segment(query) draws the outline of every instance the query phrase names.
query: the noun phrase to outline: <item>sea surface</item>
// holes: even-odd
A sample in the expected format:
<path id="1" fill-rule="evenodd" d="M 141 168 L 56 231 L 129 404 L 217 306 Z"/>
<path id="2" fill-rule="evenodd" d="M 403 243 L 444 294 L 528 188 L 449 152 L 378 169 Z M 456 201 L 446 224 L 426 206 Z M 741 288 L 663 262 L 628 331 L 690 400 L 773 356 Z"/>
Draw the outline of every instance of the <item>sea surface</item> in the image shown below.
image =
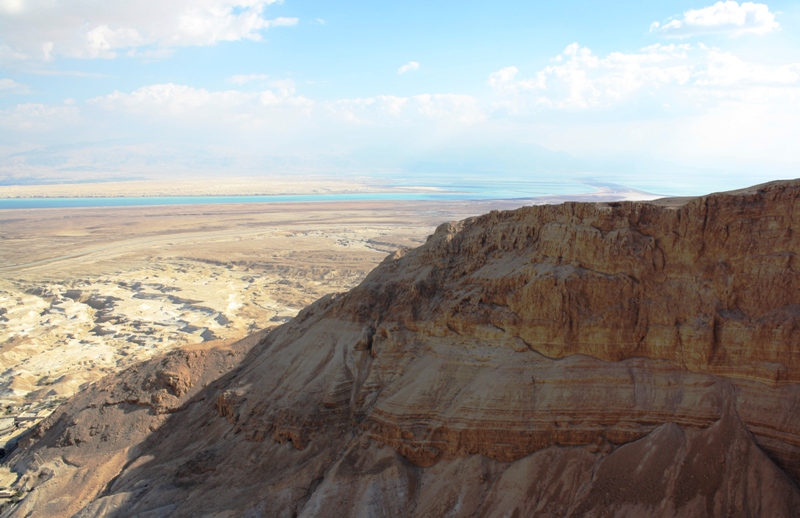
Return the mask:
<path id="1" fill-rule="evenodd" d="M 236 196 L 111 197 L 31 198 L 0 198 L 0 209 L 68 208 L 81 207 L 112 207 L 211 204 L 312 202 L 363 201 L 456 201 L 512 199 L 524 199 L 552 195 L 586 194 L 597 190 L 591 186 L 583 183 L 566 181 L 562 182 L 499 182 L 493 185 L 477 184 L 451 186 L 423 192 L 383 192 L 327 194 Z"/>

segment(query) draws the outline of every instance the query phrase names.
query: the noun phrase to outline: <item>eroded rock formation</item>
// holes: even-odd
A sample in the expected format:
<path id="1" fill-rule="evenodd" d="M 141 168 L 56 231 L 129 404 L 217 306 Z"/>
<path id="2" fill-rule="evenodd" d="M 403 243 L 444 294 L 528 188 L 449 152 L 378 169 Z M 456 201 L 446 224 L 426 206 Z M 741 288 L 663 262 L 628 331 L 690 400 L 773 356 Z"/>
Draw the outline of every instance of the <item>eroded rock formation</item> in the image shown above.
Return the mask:
<path id="1" fill-rule="evenodd" d="M 325 297 L 256 343 L 242 362 L 218 349 L 183 374 L 152 361 L 77 396 L 47 420 L 36 437 L 10 461 L 31 491 L 9 516 L 141 516 L 800 516 L 800 271 L 800 182 L 794 181 L 692 199 L 529 207 L 442 225 L 423 247 L 391 256 L 358 287 L 345 294 Z"/>

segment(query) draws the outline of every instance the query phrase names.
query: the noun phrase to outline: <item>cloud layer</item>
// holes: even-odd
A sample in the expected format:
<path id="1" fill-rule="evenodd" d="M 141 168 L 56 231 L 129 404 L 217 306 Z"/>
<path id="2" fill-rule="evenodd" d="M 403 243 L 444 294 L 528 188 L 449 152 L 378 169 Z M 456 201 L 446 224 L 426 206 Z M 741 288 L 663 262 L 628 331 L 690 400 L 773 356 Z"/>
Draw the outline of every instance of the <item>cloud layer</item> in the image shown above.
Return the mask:
<path id="1" fill-rule="evenodd" d="M 0 78 L 0 95 L 9 94 L 23 94 L 31 92 L 28 87 L 13 80 L 8 78 Z"/>
<path id="2" fill-rule="evenodd" d="M 693 40 L 660 43 L 622 52 L 596 53 L 586 46 L 574 42 L 544 65 L 529 70 L 513 62 L 504 68 L 487 68 L 462 91 L 427 89 L 421 80 L 436 76 L 434 69 L 410 82 L 397 76 L 422 70 L 417 60 L 386 72 L 382 88 L 377 81 L 354 86 L 361 95 L 336 94 L 327 96 L 319 77 L 290 72 L 280 75 L 263 63 L 230 70 L 199 87 L 188 80 L 149 80 L 112 90 L 93 90 L 88 99 L 52 101 L 49 92 L 28 103 L 43 85 L 37 76 L 0 76 L 0 156 L 0 176 L 25 171 L 122 171 L 126 172 L 224 169 L 239 172 L 290 171 L 297 165 L 317 171 L 402 171 L 408 163 L 443 164 L 456 169 L 480 162 L 482 171 L 514 162 L 517 172 L 558 166 L 553 157 L 570 154 L 563 162 L 576 169 L 575 157 L 594 167 L 606 160 L 610 168 L 646 170 L 655 161 L 721 165 L 767 171 L 779 166 L 794 171 L 800 164 L 794 148 L 800 137 L 800 63 L 780 62 L 780 52 L 761 59 L 726 50 L 727 39 L 714 39 L 716 47 Z M 144 0 L 139 3 L 77 0 L 68 8 L 59 0 L 0 0 L 0 60 L 78 58 L 111 58 L 122 53 L 145 57 L 166 56 L 176 47 L 262 37 L 265 28 L 295 21 L 265 17 L 273 0 L 177 0 L 168 3 Z M 690 11 L 651 30 L 661 36 L 680 38 L 701 34 L 763 34 L 780 29 L 767 5 L 729 1 Z M 546 167 L 528 163 L 536 157 L 518 151 L 542 146 L 554 152 Z M 414 87 L 413 95 L 396 95 L 395 87 Z M 29 68 L 50 66 L 29 62 Z"/>
<path id="3" fill-rule="evenodd" d="M 456 93 L 433 93 L 408 96 L 385 95 L 317 101 L 298 93 L 295 82 L 270 78 L 263 74 L 243 74 L 230 77 L 231 90 L 212 90 L 174 83 L 150 84 L 131 91 L 117 91 L 81 102 L 68 100 L 61 104 L 22 103 L 0 111 L 0 134 L 7 143 L 29 138 L 62 139 L 67 127 L 70 139 L 117 138 L 129 135 L 147 135 L 152 142 L 200 142 L 268 153 L 306 153 L 324 148 L 346 155 L 357 149 L 390 144 L 397 153 L 434 146 L 444 142 L 484 145 L 488 142 L 532 142 L 572 154 L 650 151 L 654 156 L 737 157 L 796 163 L 792 145 L 800 136 L 800 62 L 775 65 L 748 61 L 730 52 L 700 44 L 656 44 L 631 53 L 613 52 L 601 57 L 575 42 L 552 60 L 551 64 L 529 75 L 512 66 L 495 71 L 486 78 L 492 95 L 481 97 Z M 0 83 L 0 91 L 12 92 L 26 87 L 10 80 Z M 255 90 L 239 89 L 239 85 L 255 86 Z"/>
<path id="4" fill-rule="evenodd" d="M 612 53 L 603 58 L 594 55 L 590 49 L 574 43 L 553 59 L 557 64 L 546 67 L 529 78 L 518 78 L 517 67 L 508 67 L 492 74 L 489 79 L 490 86 L 499 94 L 505 98 L 506 104 L 518 110 L 526 103 L 554 109 L 582 109 L 604 107 L 617 104 L 646 88 L 657 88 L 666 84 L 685 84 L 691 76 L 692 68 L 687 61 L 688 45 L 656 45 L 645 48 L 637 53 Z"/>
<path id="5" fill-rule="evenodd" d="M 398 74 L 402 75 L 408 72 L 416 71 L 420 69 L 420 64 L 415 61 L 411 61 L 398 68 Z"/>
<path id="6" fill-rule="evenodd" d="M 124 52 L 134 56 L 155 58 L 167 56 L 172 47 L 212 45 L 220 41 L 261 40 L 263 31 L 271 27 L 296 25 L 296 18 L 268 18 L 264 16 L 266 7 L 280 0 L 150 0 L 124 1 L 86 0 L 78 2 L 66 0 L 0 0 L 0 59 L 11 60 L 31 59 L 52 60 L 59 56 L 78 58 L 113 58 Z"/>
<path id="7" fill-rule="evenodd" d="M 574 42 L 554 59 L 555 63 L 526 78 L 521 78 L 517 67 L 507 67 L 490 75 L 488 82 L 498 96 L 498 105 L 515 112 L 538 108 L 575 111 L 604 109 L 609 110 L 645 96 L 667 103 L 678 100 L 695 100 L 699 98 L 735 98 L 754 101 L 768 88 L 777 95 L 794 96 L 800 87 L 800 63 L 773 65 L 748 62 L 729 52 L 699 44 L 653 45 L 634 53 L 613 52 L 604 57 L 597 56 L 589 49 Z"/>
<path id="8" fill-rule="evenodd" d="M 228 131 L 249 131 L 266 128 L 282 131 L 289 125 L 300 123 L 311 125 L 322 123 L 355 127 L 382 127 L 422 123 L 457 124 L 471 124 L 485 120 L 486 116 L 477 99 L 471 96 L 454 94 L 424 94 L 406 97 L 389 95 L 318 102 L 296 94 L 294 82 L 287 80 L 265 82 L 270 88 L 254 92 L 246 92 L 238 90 L 210 91 L 171 83 L 145 86 L 129 93 L 117 92 L 86 101 L 86 109 L 95 110 L 117 117 L 132 117 L 142 121 L 159 122 L 192 128 L 207 127 L 224 128 Z"/>
<path id="9" fill-rule="evenodd" d="M 711 6 L 699 9 L 686 11 L 681 19 L 674 19 L 662 25 L 658 22 L 654 22 L 649 29 L 653 32 L 667 37 L 684 38 L 704 34 L 726 34 L 734 37 L 749 34 L 765 34 L 779 29 L 779 23 L 775 20 L 775 16 L 766 4 L 747 2 L 740 4 L 732 0 L 718 2 Z"/>

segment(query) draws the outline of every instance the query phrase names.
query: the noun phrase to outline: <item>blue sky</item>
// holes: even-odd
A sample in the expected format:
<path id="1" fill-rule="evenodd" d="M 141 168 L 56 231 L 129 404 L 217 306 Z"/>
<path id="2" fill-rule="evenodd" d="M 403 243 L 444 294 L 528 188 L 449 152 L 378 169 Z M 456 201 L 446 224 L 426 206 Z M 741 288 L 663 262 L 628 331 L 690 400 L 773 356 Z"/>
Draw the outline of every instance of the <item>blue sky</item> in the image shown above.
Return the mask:
<path id="1" fill-rule="evenodd" d="M 666 193 L 694 193 L 738 187 L 771 179 L 799 176 L 800 106 L 800 3 L 796 2 L 541 2 L 332 2 L 293 0 L 119 0 L 0 0 L 0 180 L 195 176 L 345 174 L 378 176 L 546 180 L 562 178 L 596 178 Z"/>

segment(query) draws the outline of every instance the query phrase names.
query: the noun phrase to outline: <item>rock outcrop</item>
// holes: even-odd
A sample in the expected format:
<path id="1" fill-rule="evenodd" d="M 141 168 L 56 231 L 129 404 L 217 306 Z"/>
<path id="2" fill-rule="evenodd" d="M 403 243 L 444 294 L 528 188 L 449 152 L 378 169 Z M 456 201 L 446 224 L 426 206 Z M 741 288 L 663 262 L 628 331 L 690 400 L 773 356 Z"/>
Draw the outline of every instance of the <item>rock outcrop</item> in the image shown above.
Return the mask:
<path id="1" fill-rule="evenodd" d="M 245 357 L 201 362 L 181 374 L 174 368 L 159 370 L 159 359 L 107 380 L 72 399 L 44 423 L 37 437 L 10 460 L 31 492 L 7 516 L 139 516 L 776 516 L 800 516 L 800 270 L 800 182 L 794 180 L 693 199 L 526 207 L 442 225 L 423 247 L 390 256 L 358 287 L 345 294 L 325 297 L 255 343 Z"/>

